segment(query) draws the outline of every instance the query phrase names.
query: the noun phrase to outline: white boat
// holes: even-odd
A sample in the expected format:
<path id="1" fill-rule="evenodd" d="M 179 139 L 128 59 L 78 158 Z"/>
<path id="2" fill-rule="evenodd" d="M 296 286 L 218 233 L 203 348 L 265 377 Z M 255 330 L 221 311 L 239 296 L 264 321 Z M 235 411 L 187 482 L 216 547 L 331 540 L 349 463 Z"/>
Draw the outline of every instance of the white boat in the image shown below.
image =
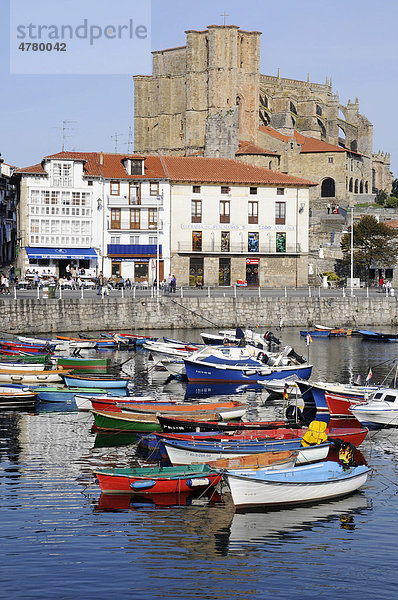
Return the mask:
<path id="1" fill-rule="evenodd" d="M 366 483 L 370 468 L 363 466 L 345 468 L 339 463 L 332 461 L 324 462 L 281 470 L 227 470 L 225 476 L 231 491 L 233 502 L 236 507 L 274 506 L 302 504 L 323 501 L 347 495 L 357 490 Z"/>
<path id="2" fill-rule="evenodd" d="M 185 444 L 181 441 L 172 440 L 164 440 L 163 442 L 170 460 L 173 465 L 180 465 L 219 460 L 223 458 L 234 458 L 262 452 L 266 450 L 253 446 L 252 450 L 248 449 L 235 450 L 229 447 L 228 443 L 224 444 L 220 443 L 218 448 L 208 449 L 201 449 L 192 445 Z M 278 444 L 274 444 L 269 440 L 268 446 L 270 451 L 292 449 L 298 449 L 296 464 L 305 464 L 323 460 L 327 457 L 330 447 L 330 442 L 326 442 L 315 446 L 300 447 L 300 441 L 295 448 L 287 441 L 282 441 L 278 440 Z"/>
<path id="3" fill-rule="evenodd" d="M 185 365 L 183 360 L 169 358 L 161 361 L 162 366 L 167 370 L 167 372 L 176 377 L 180 377 L 185 375 Z"/>
<path id="4" fill-rule="evenodd" d="M 301 398 L 301 392 L 297 385 L 296 381 L 297 377 L 294 375 L 290 377 L 283 379 L 271 379 L 265 382 L 258 382 L 263 385 L 264 389 L 272 395 L 283 395 L 285 388 L 289 396 Z"/>
<path id="5" fill-rule="evenodd" d="M 0 362 L 0 370 L 11 371 L 44 371 L 45 367 L 45 363 L 18 363 L 4 362 Z"/>
<path id="6" fill-rule="evenodd" d="M 50 383 L 62 381 L 61 373 L 65 374 L 69 371 L 61 370 L 35 371 L 14 371 L 0 370 L 0 383 L 15 383 L 19 384 L 42 383 Z"/>
<path id="7" fill-rule="evenodd" d="M 381 388 L 370 397 L 368 401 L 359 404 L 355 406 L 351 406 L 349 410 L 355 416 L 358 421 L 365 424 L 398 427 L 398 389 L 390 388 Z"/>
<path id="8" fill-rule="evenodd" d="M 63 340 L 57 339 L 37 338 L 22 336 L 17 336 L 18 340 L 24 343 L 31 344 L 48 344 L 54 346 L 55 350 L 60 351 L 67 351 L 81 349 L 92 349 L 96 347 L 96 342 L 88 340 Z"/>

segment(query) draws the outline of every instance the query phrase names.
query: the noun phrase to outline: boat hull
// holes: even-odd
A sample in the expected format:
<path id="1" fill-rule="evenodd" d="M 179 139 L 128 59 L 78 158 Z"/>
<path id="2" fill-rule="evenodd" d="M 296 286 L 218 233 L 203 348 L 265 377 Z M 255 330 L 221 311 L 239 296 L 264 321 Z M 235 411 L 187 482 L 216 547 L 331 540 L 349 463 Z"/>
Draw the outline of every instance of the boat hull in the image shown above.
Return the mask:
<path id="1" fill-rule="evenodd" d="M 295 482 L 294 476 L 289 478 L 292 471 L 280 471 L 274 481 L 271 474 L 267 473 L 264 479 L 252 477 L 255 472 L 227 472 L 225 476 L 231 491 L 232 498 L 236 507 L 245 508 L 264 506 L 268 507 L 306 504 L 328 500 L 347 495 L 356 491 L 365 484 L 370 470 L 364 466 L 353 468 L 349 471 L 344 472 L 342 466 L 332 462 L 333 466 L 329 471 L 328 479 L 321 481 L 315 481 Z M 319 465 L 312 465 L 312 467 L 322 469 L 324 462 Z M 301 474 L 298 468 L 298 472 L 295 476 Z M 285 482 L 283 478 L 285 472 L 286 476 Z"/>
<path id="2" fill-rule="evenodd" d="M 191 382 L 200 382 L 205 381 L 212 382 L 245 383 L 251 382 L 256 383 L 273 379 L 283 379 L 295 375 L 305 380 L 310 377 L 312 370 L 312 365 L 277 367 L 270 367 L 258 365 L 258 367 L 249 366 L 244 366 L 236 367 L 229 365 L 212 364 L 204 361 L 193 361 L 186 359 L 184 360 L 187 378 Z"/>
<path id="3" fill-rule="evenodd" d="M 72 375 L 65 375 L 64 378 L 65 384 L 70 387 L 93 388 L 111 389 L 116 388 L 127 388 L 130 379 L 126 378 L 92 378 L 76 377 Z"/>
<path id="4" fill-rule="evenodd" d="M 223 444 L 221 443 L 212 448 L 199 448 L 192 445 L 164 440 L 163 442 L 170 460 L 173 465 L 193 464 L 197 462 L 205 462 L 217 460 L 224 458 L 234 458 L 262 452 L 281 450 L 298 450 L 296 464 L 303 464 L 323 460 L 327 457 L 331 443 L 326 443 L 315 446 L 301 447 L 301 440 L 297 441 L 287 441 L 269 442 L 260 445 L 252 444 L 253 445 L 243 444 L 240 446 L 229 443 Z"/>
<path id="5" fill-rule="evenodd" d="M 131 417 L 127 418 L 123 415 L 119 413 L 103 412 L 93 410 L 92 413 L 94 417 L 95 425 L 95 430 L 103 430 L 119 432 L 148 432 L 161 431 L 161 428 L 156 416 L 148 415 L 139 415 L 140 418 L 135 418 Z"/>
<path id="6" fill-rule="evenodd" d="M 95 474 L 97 478 L 102 492 L 107 493 L 139 493 L 164 494 L 184 492 L 190 492 L 196 489 L 205 489 L 216 486 L 222 478 L 222 474 L 214 471 L 206 465 L 188 466 L 181 468 L 174 467 L 158 468 L 126 469 L 113 469 L 98 471 Z"/>

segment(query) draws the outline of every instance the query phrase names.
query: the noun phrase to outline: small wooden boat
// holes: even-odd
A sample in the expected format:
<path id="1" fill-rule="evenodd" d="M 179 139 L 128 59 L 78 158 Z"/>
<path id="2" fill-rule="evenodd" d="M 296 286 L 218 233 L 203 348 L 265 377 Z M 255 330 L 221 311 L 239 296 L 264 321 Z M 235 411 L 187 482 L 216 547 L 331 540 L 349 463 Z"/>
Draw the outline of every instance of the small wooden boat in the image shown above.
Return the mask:
<path id="1" fill-rule="evenodd" d="M 50 383 L 62 381 L 62 377 L 68 371 L 60 370 L 34 371 L 20 370 L 21 371 L 13 370 L 15 371 L 0 370 L 0 383 L 10 383 L 31 384 Z"/>
<path id="2" fill-rule="evenodd" d="M 294 467 L 298 454 L 298 450 L 286 451 L 272 451 L 249 455 L 230 458 L 224 458 L 207 462 L 208 465 L 215 469 L 263 469 L 286 468 Z"/>
<path id="3" fill-rule="evenodd" d="M 330 331 L 328 330 L 301 330 L 300 332 L 300 336 L 305 337 L 310 334 L 311 338 L 329 338 L 330 336 Z"/>
<path id="4" fill-rule="evenodd" d="M 356 405 L 352 405 L 350 410 L 357 420 L 361 422 L 373 426 L 398 427 L 398 389 L 388 388 L 382 388 L 373 394 L 368 401 Z"/>
<path id="5" fill-rule="evenodd" d="M 363 400 L 373 392 L 377 390 L 378 386 L 365 386 L 337 383 L 305 381 L 297 380 L 297 384 L 300 390 L 306 408 L 316 408 L 318 413 L 328 413 L 329 411 L 325 396 L 326 393 L 331 394 L 337 394 L 353 400 Z"/>
<path id="6" fill-rule="evenodd" d="M 367 466 L 346 467 L 332 460 L 320 463 L 287 469 L 266 471 L 262 470 L 248 470 L 244 472 L 240 471 L 229 470 L 224 474 L 230 488 L 233 502 L 236 507 L 241 508 L 260 506 L 272 506 L 305 504 L 333 499 L 353 493 L 365 484 L 370 470 Z"/>
<path id="7" fill-rule="evenodd" d="M 57 357 L 57 366 L 66 369 L 72 369 L 75 371 L 93 373 L 100 373 L 108 371 L 111 366 L 111 360 L 106 358 L 99 358 L 65 357 Z"/>
<path id="8" fill-rule="evenodd" d="M 21 363 L 9 362 L 0 362 L 0 370 L 13 371 L 44 371 L 45 367 L 44 362 L 40 363 Z"/>
<path id="9" fill-rule="evenodd" d="M 121 406 L 127 407 L 131 406 L 134 410 L 134 405 L 140 405 L 143 403 L 155 405 L 160 407 L 171 404 L 156 400 L 153 396 L 131 396 L 117 397 L 104 394 L 96 396 L 82 394 L 80 389 L 78 394 L 76 394 L 75 399 L 78 410 L 83 411 L 89 411 L 93 409 L 99 411 L 103 411 L 122 412 Z M 120 406 L 119 403 L 123 403 Z"/>
<path id="10" fill-rule="evenodd" d="M 50 353 L 54 351 L 54 346 L 50 344 L 27 344 L 19 342 L 15 342 L 6 340 L 0 340 L 0 348 L 5 351 L 27 352 L 31 354 L 44 353 Z"/>
<path id="11" fill-rule="evenodd" d="M 0 410 L 34 409 L 37 399 L 37 394 L 32 390 L 28 388 L 22 388 L 7 386 L 0 386 Z"/>
<path id="12" fill-rule="evenodd" d="M 301 464 L 315 461 L 324 460 L 328 454 L 332 442 L 325 442 L 317 445 L 304 447 L 301 442 L 301 438 L 297 438 L 290 440 L 266 440 L 240 441 L 236 440 L 216 441 L 207 440 L 203 441 L 199 440 L 164 440 L 164 444 L 170 460 L 173 465 L 190 464 L 197 462 L 206 462 L 216 460 L 222 458 L 233 458 L 250 454 L 278 450 L 298 450 L 297 464 Z"/>
<path id="13" fill-rule="evenodd" d="M 162 431 L 168 433 L 178 433 L 200 431 L 214 432 L 215 431 L 226 431 L 251 430 L 274 429 L 278 427 L 297 429 L 301 428 L 303 424 L 295 421 L 284 420 L 272 421 L 245 421 L 231 422 L 223 421 L 219 419 L 215 420 L 210 419 L 197 421 L 195 417 L 174 415 L 170 415 L 160 414 L 158 419 L 162 427 Z"/>
<path id="14" fill-rule="evenodd" d="M 52 359 L 50 354 L 32 354 L 32 355 L 16 352 L 12 354 L 5 354 L 0 351 L 0 358 L 1 362 L 7 365 L 10 363 L 25 365 L 23 364 L 52 364 Z"/>
<path id="15" fill-rule="evenodd" d="M 38 400 L 41 402 L 69 402 L 74 400 L 78 394 L 81 394 L 82 388 L 75 387 L 47 386 L 36 386 L 32 388 L 38 395 Z M 125 388 L 114 388 L 113 390 L 109 390 L 98 388 L 85 388 L 85 391 L 91 396 L 102 396 L 106 394 L 111 394 L 119 399 L 124 398 Z M 90 406 L 91 408 L 91 401 Z"/>
<path id="16" fill-rule="evenodd" d="M 356 406 L 365 402 L 365 399 L 360 397 L 350 397 L 335 393 L 334 394 L 329 392 L 325 391 L 325 399 L 330 415 L 334 417 L 352 417 L 352 414 L 350 410 L 351 407 Z"/>
<path id="17" fill-rule="evenodd" d="M 106 389 L 111 388 L 127 388 L 128 383 L 132 380 L 128 377 L 121 376 L 113 377 L 105 375 L 100 376 L 99 374 L 95 375 L 84 375 L 68 374 L 64 376 L 65 384 L 70 387 L 93 388 L 97 387 Z"/>
<path id="18" fill-rule="evenodd" d="M 183 467 L 155 467 L 133 468 L 123 468 L 103 469 L 95 471 L 95 475 L 99 483 L 102 492 L 111 493 L 155 493 L 160 494 L 182 492 L 189 492 L 195 489 L 204 489 L 214 487 L 221 481 L 222 473 L 216 471 L 207 465 L 203 464 L 201 465 L 191 465 Z"/>

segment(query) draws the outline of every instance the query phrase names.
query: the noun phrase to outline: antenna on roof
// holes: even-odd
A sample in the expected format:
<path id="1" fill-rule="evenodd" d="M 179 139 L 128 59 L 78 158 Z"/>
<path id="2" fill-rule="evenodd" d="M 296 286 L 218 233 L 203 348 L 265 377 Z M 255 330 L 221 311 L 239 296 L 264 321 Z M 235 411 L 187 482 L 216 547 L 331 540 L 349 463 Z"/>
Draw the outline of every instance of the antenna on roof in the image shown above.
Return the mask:
<path id="1" fill-rule="evenodd" d="M 77 121 L 63 120 L 62 123 L 62 152 L 66 151 L 65 150 L 65 140 L 71 136 L 66 134 L 67 131 L 71 131 L 73 129 L 72 127 L 68 127 L 67 125 L 73 123 L 77 123 Z"/>
<path id="2" fill-rule="evenodd" d="M 114 150 L 116 154 L 118 151 L 118 141 L 120 140 L 120 136 L 122 136 L 123 135 L 116 132 L 115 133 L 113 136 L 109 136 L 115 141 L 115 148 Z"/>

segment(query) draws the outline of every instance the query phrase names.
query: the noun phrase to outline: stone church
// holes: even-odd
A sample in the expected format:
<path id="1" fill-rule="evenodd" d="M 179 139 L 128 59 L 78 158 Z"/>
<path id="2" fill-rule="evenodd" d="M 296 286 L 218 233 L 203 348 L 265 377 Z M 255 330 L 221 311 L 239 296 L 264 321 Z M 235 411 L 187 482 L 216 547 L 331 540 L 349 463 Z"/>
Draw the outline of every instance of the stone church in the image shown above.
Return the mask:
<path id="1" fill-rule="evenodd" d="M 290 79 L 260 74 L 260 31 L 244 31 L 234 25 L 212 25 L 202 31 L 186 30 L 186 45 L 153 52 L 153 75 L 134 77 L 135 100 L 134 105 L 134 143 L 135 153 L 233 158 L 284 173 L 309 179 L 319 184 L 310 190 L 310 201 L 313 209 L 325 209 L 328 204 L 346 206 L 353 203 L 370 201 L 377 189 L 391 190 L 390 155 L 385 153 L 372 154 L 373 125 L 360 113 L 358 98 L 342 106 L 329 78 L 323 83 Z"/>

